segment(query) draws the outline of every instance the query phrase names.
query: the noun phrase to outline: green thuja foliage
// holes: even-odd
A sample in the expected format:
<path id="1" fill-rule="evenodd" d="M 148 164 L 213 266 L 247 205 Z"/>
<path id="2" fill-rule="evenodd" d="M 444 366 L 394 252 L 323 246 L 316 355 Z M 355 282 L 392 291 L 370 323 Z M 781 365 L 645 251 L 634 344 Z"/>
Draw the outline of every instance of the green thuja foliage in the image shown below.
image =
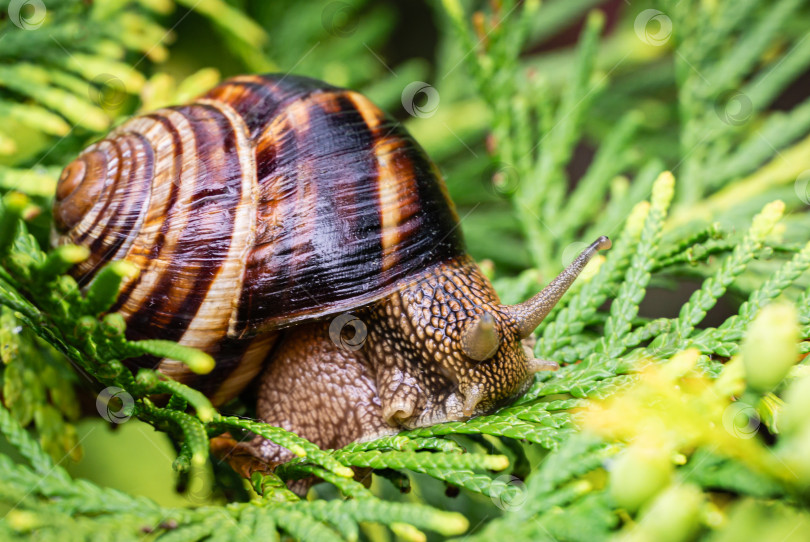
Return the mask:
<path id="1" fill-rule="evenodd" d="M 143 72 L 146 63 L 166 61 L 168 55 L 167 44 L 174 40 L 173 31 L 158 22 L 181 5 L 208 16 L 217 29 L 236 46 L 260 47 L 268 40 L 265 31 L 253 21 L 221 0 L 185 1 L 160 0 L 88 2 L 65 0 L 57 2 L 2 0 L 0 10 L 5 16 L 0 27 L 0 113 L 4 121 L 0 133 L 0 188 L 19 190 L 35 196 L 50 197 L 54 189 L 54 180 L 67 159 L 83 146 L 91 135 L 105 133 L 118 116 L 133 112 L 138 94 L 145 93 L 149 106 L 160 105 L 199 93 L 217 79 L 208 69 L 192 77 L 177 89 L 170 89 L 165 74 L 156 74 L 149 80 Z"/>
<path id="2" fill-rule="evenodd" d="M 810 98 L 777 100 L 810 65 L 808 6 L 794 0 L 634 5 L 608 17 L 591 0 L 503 1 L 481 5 L 452 0 L 411 8 L 435 20 L 434 62 L 395 54 L 397 7 L 358 3 L 249 3 L 97 0 L 35 4 L 0 2 L 9 19 L 0 21 L 0 281 L 1 432 L 8 444 L 0 454 L 0 539 L 153 540 L 378 540 L 460 536 L 528 540 L 805 540 L 810 532 L 810 427 L 805 420 L 810 394 L 810 321 L 808 215 L 810 171 Z M 80 247 L 48 248 L 49 204 L 59 170 L 81 147 L 133 112 L 183 101 L 216 83 L 220 75 L 204 61 L 172 69 L 167 40 L 176 35 L 182 53 L 183 18 L 193 16 L 227 55 L 217 69 L 296 71 L 362 90 L 407 125 L 444 171 L 472 254 L 483 261 L 505 303 L 516 302 L 538 290 L 592 238 L 607 233 L 614 247 L 598 257 L 535 333 L 535 355 L 561 363 L 560 370 L 540 373 L 524 395 L 495 413 L 329 450 L 250 417 L 250 405 L 236 401 L 218 412 L 204 395 L 148 369 L 132 374 L 123 361 L 146 354 L 177 360 L 204 374 L 216 361 L 199 352 L 164 340 L 128 341 L 122 316 L 109 312 L 121 281 L 139 271 L 125 261 L 109 264 L 83 289 L 67 272 L 89 254 Z M 64 464 L 82 456 L 76 424 L 95 409 L 114 424 L 136 417 L 166 435 L 175 445 L 174 469 L 189 493 L 206 493 L 194 507 L 174 507 L 70 475 Z M 247 481 L 237 480 L 209 455 L 209 440 L 226 432 L 238 440 L 258 435 L 293 451 L 296 459 Z M 576 21 L 582 22 L 576 43 L 543 52 L 548 40 Z M 436 93 L 417 103 L 402 90 L 418 79 L 432 80 Z M 214 483 L 231 501 L 213 499 L 199 485 L 211 463 L 218 468 Z M 691 283 L 677 307 L 660 307 L 663 290 Z M 322 481 L 303 499 L 287 488 L 313 476 Z M 594 155 L 583 170 L 579 156 L 588 147 Z"/>

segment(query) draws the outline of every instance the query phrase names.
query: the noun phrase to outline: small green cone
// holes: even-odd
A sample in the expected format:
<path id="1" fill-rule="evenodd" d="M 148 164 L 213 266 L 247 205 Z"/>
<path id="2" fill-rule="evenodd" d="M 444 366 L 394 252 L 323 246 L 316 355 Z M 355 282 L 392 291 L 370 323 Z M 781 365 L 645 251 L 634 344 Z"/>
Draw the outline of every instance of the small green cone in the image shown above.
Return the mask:
<path id="1" fill-rule="evenodd" d="M 673 468 L 667 451 L 639 444 L 633 444 L 619 454 L 610 468 L 610 493 L 617 505 L 632 513 L 636 511 L 670 483 Z"/>
<path id="2" fill-rule="evenodd" d="M 764 393 L 773 390 L 785 377 L 798 358 L 799 331 L 797 310 L 792 305 L 783 303 L 774 303 L 763 308 L 748 328 L 741 350 L 747 385 L 753 392 Z"/>

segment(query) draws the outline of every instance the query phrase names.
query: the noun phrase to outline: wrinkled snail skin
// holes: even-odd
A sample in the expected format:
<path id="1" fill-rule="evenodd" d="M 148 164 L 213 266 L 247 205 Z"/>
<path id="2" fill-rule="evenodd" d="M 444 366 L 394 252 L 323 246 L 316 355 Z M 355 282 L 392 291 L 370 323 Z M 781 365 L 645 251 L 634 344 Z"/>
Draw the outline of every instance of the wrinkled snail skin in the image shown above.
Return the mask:
<path id="1" fill-rule="evenodd" d="M 258 416 L 264 420 L 296 432 L 324 447 L 334 447 L 411 427 L 464 419 L 490 411 L 527 388 L 532 373 L 543 366 L 522 344 L 594 253 L 610 244 L 605 237 L 593 244 L 564 274 L 533 299 L 516 306 L 503 306 L 486 278 L 466 253 L 457 215 L 437 168 L 402 126 L 386 116 L 363 95 L 292 75 L 242 76 L 228 80 L 193 102 L 133 118 L 87 149 L 61 173 L 54 205 L 54 244 L 85 244 L 92 256 L 71 272 L 85 286 L 105 263 L 123 258 L 138 266 L 141 274 L 124 282 L 114 308 L 125 316 L 129 339 L 164 338 L 204 350 L 216 358 L 216 367 L 209 375 L 195 375 L 176 361 L 142 358 L 135 365 L 153 367 L 206 393 L 219 406 L 258 378 Z M 360 348 L 347 348 L 328 333 L 331 319 L 349 311 L 364 322 L 369 334 Z M 269 463 L 286 458 L 285 452 L 257 438 L 248 451 Z"/>
<path id="2" fill-rule="evenodd" d="M 356 351 L 338 347 L 327 335 L 328 321 L 297 328 L 286 336 L 261 379 L 257 415 L 268 423 L 295 428 L 301 436 L 330 448 L 337 448 L 356 440 L 365 440 L 395 433 L 401 429 L 426 426 L 446 421 L 461 420 L 491 411 L 526 389 L 531 376 L 522 343 L 509 313 L 501 307 L 497 295 L 471 258 L 464 256 L 419 273 L 403 283 L 397 292 L 370 306 L 353 312 L 367 325 L 368 335 L 362 347 Z M 484 314 L 492 314 L 502 334 L 503 344 L 492 357 L 483 361 L 471 360 L 462 350 L 460 336 L 469 323 Z M 278 463 L 292 457 L 288 451 L 257 439 L 263 460 Z"/>

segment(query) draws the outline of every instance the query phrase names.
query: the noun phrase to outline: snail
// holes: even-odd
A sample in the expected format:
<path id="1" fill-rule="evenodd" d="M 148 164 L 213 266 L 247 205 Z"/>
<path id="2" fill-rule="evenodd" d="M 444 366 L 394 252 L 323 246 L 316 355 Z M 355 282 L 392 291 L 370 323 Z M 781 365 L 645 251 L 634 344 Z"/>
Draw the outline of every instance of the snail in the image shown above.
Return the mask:
<path id="1" fill-rule="evenodd" d="M 493 412 L 526 390 L 535 372 L 556 367 L 556 363 L 535 359 L 529 346 L 533 332 L 596 252 L 611 245 L 605 236 L 595 241 L 541 292 L 521 304 L 504 306 L 483 272 L 465 251 L 459 220 L 439 171 L 406 130 L 361 94 L 292 74 L 232 77 L 188 105 L 170 107 L 130 119 L 87 149 L 61 173 L 54 202 L 54 243 L 87 245 L 92 255 L 71 271 L 84 286 L 105 263 L 122 258 L 137 265 L 141 273 L 123 282 L 113 310 L 126 317 L 128 339 L 162 338 L 201 349 L 215 357 L 216 367 L 207 375 L 196 375 L 178 362 L 143 357 L 135 361 L 206 393 L 215 405 L 223 405 L 257 378 L 257 416 L 267 423 L 290 430 L 326 449 L 409 429 Z M 259 438 L 248 444 L 251 454 L 266 462 L 282 461 L 289 452 Z"/>

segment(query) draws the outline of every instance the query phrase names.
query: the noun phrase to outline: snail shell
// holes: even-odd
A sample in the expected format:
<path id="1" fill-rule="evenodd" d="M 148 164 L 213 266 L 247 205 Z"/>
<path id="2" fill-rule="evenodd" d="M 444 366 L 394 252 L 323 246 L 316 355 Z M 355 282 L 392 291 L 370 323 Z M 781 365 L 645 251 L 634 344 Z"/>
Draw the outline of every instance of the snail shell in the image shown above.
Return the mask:
<path id="1" fill-rule="evenodd" d="M 82 244 L 92 249 L 90 258 L 73 269 L 74 276 L 84 286 L 107 261 L 126 259 L 141 268 L 139 276 L 124 283 L 113 311 L 120 311 L 127 319 L 129 339 L 160 338 L 203 349 L 215 357 L 218 366 L 207 376 L 194 375 L 175 361 L 142 358 L 137 364 L 154 367 L 211 395 L 218 404 L 238 393 L 258 372 L 281 327 L 366 305 L 391 293 L 400 281 L 465 252 L 458 219 L 438 170 L 408 133 L 362 95 L 296 75 L 240 76 L 225 82 L 191 104 L 164 109 L 129 120 L 83 152 L 60 176 L 54 207 L 54 244 Z"/>

